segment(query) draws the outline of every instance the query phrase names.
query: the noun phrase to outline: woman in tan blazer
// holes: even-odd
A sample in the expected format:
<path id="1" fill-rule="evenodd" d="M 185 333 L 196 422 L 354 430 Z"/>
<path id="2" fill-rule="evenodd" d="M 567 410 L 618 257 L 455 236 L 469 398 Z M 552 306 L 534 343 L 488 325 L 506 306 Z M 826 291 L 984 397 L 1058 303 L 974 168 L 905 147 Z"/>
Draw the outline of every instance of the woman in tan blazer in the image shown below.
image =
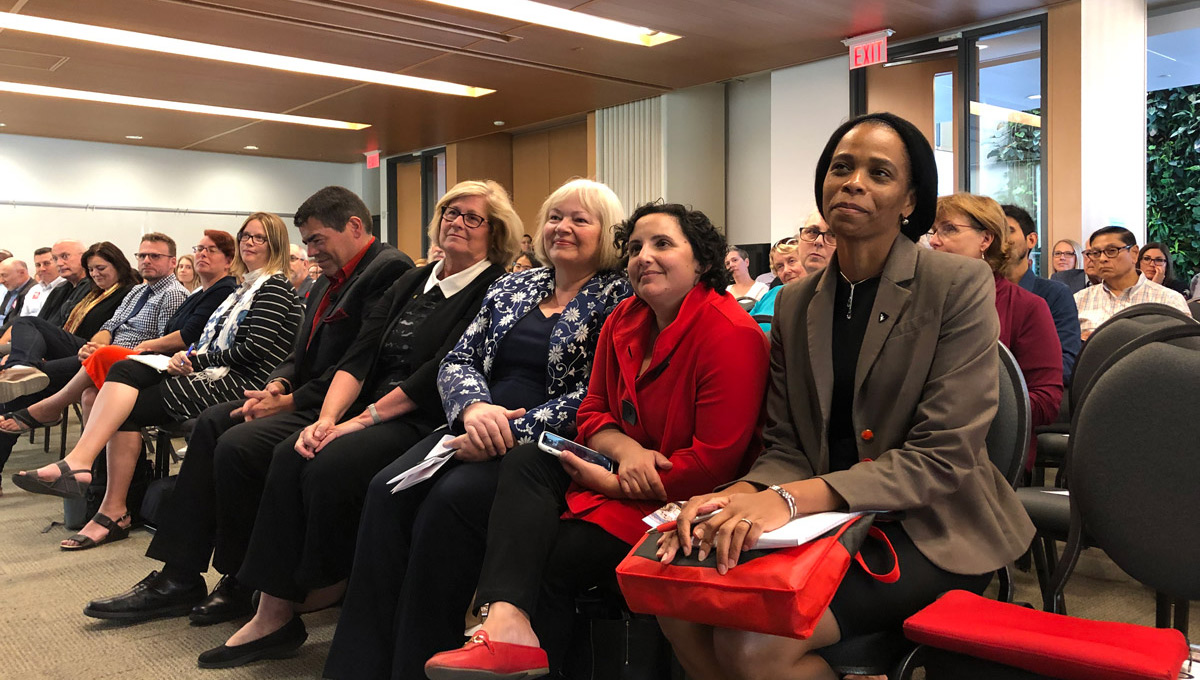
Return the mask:
<path id="1" fill-rule="evenodd" d="M 815 194 L 822 213 L 838 241 L 837 253 L 822 274 L 808 277 L 780 293 L 773 329 L 764 452 L 744 478 L 716 493 L 690 499 L 679 519 L 677 532 L 664 537 L 659 549 L 664 562 L 692 550 L 692 537 L 698 538 L 701 558 L 714 551 L 721 574 L 734 567 L 743 548 L 798 515 L 833 510 L 880 510 L 902 512 L 900 521 L 879 523 L 898 551 L 901 579 L 891 585 L 879 584 L 854 565 L 809 640 L 796 640 L 659 618 L 688 674 L 695 680 L 738 678 L 834 678 L 829 666 L 812 651 L 849 636 L 893 628 L 948 589 L 984 590 L 994 571 L 1026 550 L 1034 531 L 1014 493 L 988 459 L 984 440 L 998 404 L 998 327 L 993 276 L 985 263 L 919 248 L 914 242 L 931 227 L 936 207 L 936 169 L 930 145 L 913 125 L 891 114 L 872 114 L 847 122 L 834 132 L 817 164 Z M 868 542 L 862 553 L 873 568 L 891 567 L 876 543 Z M 691 520 L 718 507 L 723 512 L 699 524 Z"/>

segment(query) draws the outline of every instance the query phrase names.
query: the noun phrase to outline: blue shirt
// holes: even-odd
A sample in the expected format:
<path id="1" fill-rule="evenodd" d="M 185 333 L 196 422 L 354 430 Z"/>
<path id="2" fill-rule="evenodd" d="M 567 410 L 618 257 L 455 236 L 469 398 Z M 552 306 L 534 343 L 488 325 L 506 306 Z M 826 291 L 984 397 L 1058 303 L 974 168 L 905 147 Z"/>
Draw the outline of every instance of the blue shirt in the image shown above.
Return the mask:
<path id="1" fill-rule="evenodd" d="M 1078 313 L 1074 298 L 1068 286 L 1060 281 L 1040 278 L 1034 275 L 1031 268 L 1027 270 L 1018 283 L 1020 287 L 1037 295 L 1045 300 L 1051 312 L 1062 348 L 1063 360 L 1063 378 L 1064 386 L 1070 385 L 1074 367 L 1082 344 Z"/>
<path id="2" fill-rule="evenodd" d="M 771 288 L 764 294 L 750 311 L 749 314 L 758 324 L 763 331 L 769 336 L 771 331 L 771 326 L 775 308 L 776 299 L 783 286 L 779 285 Z"/>

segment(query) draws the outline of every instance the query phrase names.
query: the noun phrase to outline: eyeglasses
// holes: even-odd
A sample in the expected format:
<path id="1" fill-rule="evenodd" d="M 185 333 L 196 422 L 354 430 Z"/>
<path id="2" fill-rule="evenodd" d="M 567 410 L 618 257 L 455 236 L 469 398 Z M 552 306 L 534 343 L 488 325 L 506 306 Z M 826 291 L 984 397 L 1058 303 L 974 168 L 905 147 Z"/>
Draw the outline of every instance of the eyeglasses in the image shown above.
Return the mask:
<path id="1" fill-rule="evenodd" d="M 1071 251 L 1053 251 L 1052 255 L 1056 258 L 1061 258 L 1072 257 L 1076 254 L 1073 250 Z"/>
<path id="2" fill-rule="evenodd" d="M 135 254 L 136 259 L 141 260 L 145 259 L 153 261 L 157 261 L 163 258 L 169 257 L 169 255 L 157 253 L 146 253 L 140 252 Z"/>
<path id="3" fill-rule="evenodd" d="M 481 227 L 487 220 L 483 217 L 473 213 L 462 212 L 455 208 L 451 207 L 444 207 L 442 210 L 442 219 L 450 224 L 460 217 L 461 217 L 464 225 L 472 229 Z"/>
<path id="4" fill-rule="evenodd" d="M 514 261 L 511 266 L 514 272 L 523 271 L 534 268 L 531 265 L 527 265 L 518 261 Z"/>
<path id="5" fill-rule="evenodd" d="M 1159 267 L 1164 267 L 1167 262 L 1167 258 L 1158 257 L 1154 257 L 1144 256 L 1140 258 L 1140 262 L 1144 264 L 1151 263 Z"/>
<path id="6" fill-rule="evenodd" d="M 986 230 L 974 225 L 964 224 L 957 224 L 948 222 L 938 224 L 934 224 L 929 230 L 928 235 L 932 237 L 934 236 L 943 239 L 951 239 L 955 237 L 963 230 L 973 229 L 981 232 Z"/>
<path id="7" fill-rule="evenodd" d="M 772 251 L 782 247 L 789 246 L 794 247 L 798 245 L 799 239 L 793 236 L 794 237 L 787 237 L 779 240 L 772 245 Z"/>
<path id="8" fill-rule="evenodd" d="M 289 257 L 290 261 L 294 262 L 299 261 L 306 261 L 306 259 L 299 256 L 294 255 L 290 255 Z"/>
<path id="9" fill-rule="evenodd" d="M 238 235 L 239 244 L 249 241 L 257 245 L 265 244 L 268 240 L 266 235 L 258 234 L 252 234 L 243 232 Z"/>
<path id="10" fill-rule="evenodd" d="M 1088 258 L 1093 260 L 1098 259 L 1101 254 L 1110 259 L 1116 258 L 1121 252 L 1132 248 L 1132 245 L 1119 246 L 1111 246 L 1101 249 L 1090 249 L 1083 251 L 1083 255 Z"/>
<path id="11" fill-rule="evenodd" d="M 221 252 L 220 248 L 216 246 L 208 246 L 199 245 L 191 247 L 194 254 L 207 253 L 211 255 L 215 255 Z"/>
<path id="12" fill-rule="evenodd" d="M 799 235 L 799 239 L 806 242 L 815 243 L 820 237 L 826 246 L 832 247 L 836 245 L 836 235 L 831 231 L 823 231 L 816 227 L 809 226 L 800 230 Z"/>

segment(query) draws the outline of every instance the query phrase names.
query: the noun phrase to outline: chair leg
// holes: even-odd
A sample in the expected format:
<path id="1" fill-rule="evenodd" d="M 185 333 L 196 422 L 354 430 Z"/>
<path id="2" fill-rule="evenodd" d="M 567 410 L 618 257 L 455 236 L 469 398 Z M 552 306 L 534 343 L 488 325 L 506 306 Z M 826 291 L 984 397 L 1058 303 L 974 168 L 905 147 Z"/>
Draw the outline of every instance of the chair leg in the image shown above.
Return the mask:
<path id="1" fill-rule="evenodd" d="M 62 415 L 62 420 L 60 428 L 60 451 L 59 460 L 65 459 L 66 449 L 67 435 L 69 411 L 65 408 Z M 49 437 L 47 437 L 47 446 L 49 441 Z"/>
<path id="2" fill-rule="evenodd" d="M 1066 583 L 1072 573 L 1083 550 L 1083 543 L 1081 521 L 1076 515 L 1076 511 L 1073 507 L 1072 512 L 1072 525 L 1070 535 L 1061 557 L 1057 562 L 1050 592 L 1044 595 L 1043 604 L 1045 611 L 1066 615 L 1064 591 Z"/>
<path id="3" fill-rule="evenodd" d="M 923 666 L 923 661 L 925 654 L 926 647 L 923 645 L 918 645 L 902 658 L 892 676 L 892 680 L 910 680 L 915 670 Z"/>
<path id="4" fill-rule="evenodd" d="M 1155 628 L 1167 628 L 1171 626 L 1171 613 L 1172 599 L 1167 594 L 1156 591 L 1155 595 L 1156 613 L 1156 619 Z"/>
<path id="5" fill-rule="evenodd" d="M 997 571 L 999 584 L 998 600 L 1002 602 L 1011 603 L 1015 600 L 1015 586 L 1012 578 L 1010 565 L 1006 565 Z"/>
<path id="6" fill-rule="evenodd" d="M 1187 637 L 1190 603 L 1186 598 L 1180 597 L 1174 599 L 1174 628 L 1183 633 Z"/>

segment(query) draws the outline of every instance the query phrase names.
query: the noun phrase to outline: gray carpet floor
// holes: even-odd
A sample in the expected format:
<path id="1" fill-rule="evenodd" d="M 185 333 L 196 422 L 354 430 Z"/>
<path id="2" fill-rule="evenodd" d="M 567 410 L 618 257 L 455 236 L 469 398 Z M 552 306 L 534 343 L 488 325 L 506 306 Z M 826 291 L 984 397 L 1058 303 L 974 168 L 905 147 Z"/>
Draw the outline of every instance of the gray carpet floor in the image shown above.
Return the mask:
<path id="1" fill-rule="evenodd" d="M 17 490 L 8 478 L 16 471 L 41 466 L 58 458 L 58 430 L 54 431 L 50 453 L 44 453 L 40 432 L 34 445 L 23 437 L 6 467 L 0 506 L 0 678 L 52 678 L 57 679 L 150 678 L 319 678 L 338 617 L 336 608 L 304 617 L 310 638 L 295 658 L 257 663 L 239 669 L 202 671 L 196 667 L 196 655 L 223 642 L 241 623 L 194 627 L 184 617 L 129 625 L 116 625 L 84 617 L 81 612 L 88 600 L 120 593 L 161 565 L 143 556 L 151 537 L 145 530 L 134 530 L 129 539 L 82 552 L 60 551 L 59 542 L 73 533 L 50 522 L 63 520 L 61 500 Z M 1099 551 L 1087 551 L 1067 588 L 1068 607 L 1073 616 L 1154 625 L 1154 593 L 1131 580 Z M 1018 601 L 1041 603 L 1034 575 L 1017 572 Z M 77 423 L 69 430 L 68 445 L 73 444 L 78 435 Z M 218 575 L 207 574 L 211 587 Z M 1192 621 L 1199 621 L 1196 610 L 1193 606 Z"/>

